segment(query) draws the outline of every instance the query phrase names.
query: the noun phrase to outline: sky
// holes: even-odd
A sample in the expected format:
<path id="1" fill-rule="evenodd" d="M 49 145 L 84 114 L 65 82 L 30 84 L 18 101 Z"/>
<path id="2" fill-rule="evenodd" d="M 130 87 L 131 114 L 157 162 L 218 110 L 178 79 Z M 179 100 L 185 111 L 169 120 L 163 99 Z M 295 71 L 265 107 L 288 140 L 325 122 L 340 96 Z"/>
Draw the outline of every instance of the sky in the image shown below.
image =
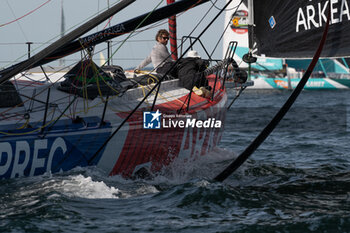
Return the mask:
<path id="1" fill-rule="evenodd" d="M 62 0 L 0 0 L 0 68 L 5 67 L 27 58 L 27 46 L 26 42 L 33 42 L 31 48 L 33 54 L 48 46 L 49 41 L 53 42 L 59 38 L 61 29 L 61 6 Z M 157 31 L 162 28 L 168 29 L 167 20 L 152 26 L 149 30 L 143 31 L 134 36 L 117 51 L 113 57 L 113 64 L 122 66 L 124 68 L 135 67 L 148 55 L 155 42 L 154 37 Z M 197 37 L 207 25 L 225 4 L 225 0 L 219 0 L 215 3 L 215 7 L 212 7 L 216 0 L 212 0 L 188 11 L 177 15 L 177 35 L 178 39 L 188 35 L 199 22 L 200 24 L 192 35 Z M 63 5 L 65 20 L 65 29 L 68 31 L 86 21 L 95 14 L 118 2 L 118 0 L 63 0 Z M 112 17 L 111 26 L 125 21 L 150 11 L 160 3 L 160 7 L 167 5 L 165 0 L 138 0 Z M 207 50 L 211 53 L 216 45 L 224 29 L 224 15 L 221 15 L 208 31 L 205 33 L 201 39 Z M 94 61 L 98 63 L 100 58 L 98 51 L 102 51 L 104 57 L 107 57 L 107 52 L 103 50 L 108 46 L 105 42 L 95 48 Z M 222 59 L 222 40 L 213 54 L 213 58 Z M 113 52 L 119 47 L 120 41 L 126 38 L 126 36 L 114 38 L 112 48 Z M 87 35 L 103 29 L 108 22 L 105 21 L 85 35 Z M 67 65 L 74 63 L 75 58 L 80 57 L 80 52 L 74 56 L 66 58 L 65 63 Z M 204 52 L 200 46 L 194 48 L 204 57 Z M 42 5 L 44 6 L 29 14 L 28 13 Z M 203 19 L 202 17 L 211 9 L 207 16 Z M 54 66 L 59 63 L 49 63 Z"/>

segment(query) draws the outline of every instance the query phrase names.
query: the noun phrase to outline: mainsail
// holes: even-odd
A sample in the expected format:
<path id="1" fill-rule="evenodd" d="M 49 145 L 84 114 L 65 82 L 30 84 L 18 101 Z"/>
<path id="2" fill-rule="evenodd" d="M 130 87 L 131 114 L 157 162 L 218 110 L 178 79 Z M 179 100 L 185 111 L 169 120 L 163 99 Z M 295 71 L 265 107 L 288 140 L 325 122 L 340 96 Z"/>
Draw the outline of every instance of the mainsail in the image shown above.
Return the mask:
<path id="1" fill-rule="evenodd" d="M 327 11 L 330 7 L 331 15 L 331 23 L 325 46 L 320 57 L 345 57 L 350 55 L 350 42 L 349 38 L 350 32 L 350 17 L 349 0 L 334 0 L 330 1 L 326 0 L 299 1 L 291 0 L 265 0 L 263 1 L 254 1 L 254 40 L 256 43 L 257 54 L 272 57 L 307 58 L 311 58 L 316 50 L 318 43 L 315 42 L 322 36 L 323 28 L 327 20 Z"/>
<path id="2" fill-rule="evenodd" d="M 252 52 L 258 57 L 257 62 L 252 64 L 251 68 L 262 71 L 281 70 L 284 64 L 299 71 L 305 71 L 311 60 L 306 58 L 312 57 L 317 45 L 316 41 L 321 37 L 323 27 L 326 21 L 326 17 L 329 1 L 274 1 L 270 0 L 266 1 L 253 1 L 253 13 L 254 18 L 252 31 L 248 26 L 248 19 L 252 10 L 248 8 L 248 0 L 234 0 L 229 7 L 230 11 L 226 11 L 225 26 L 229 24 L 224 37 L 224 48 L 226 48 L 230 40 L 236 40 L 238 43 L 236 54 L 236 60 L 241 61 L 243 56 L 248 53 L 250 47 Z M 332 23 L 326 45 L 321 56 L 326 57 L 340 57 L 349 56 L 349 48 L 350 42 L 347 38 L 350 17 L 348 1 L 344 0 L 338 1 L 331 1 L 331 23 Z M 348 74 L 349 70 L 346 61 L 323 58 L 317 64 L 314 70 L 322 73 L 326 76 L 334 74 Z M 248 40 L 249 32 L 253 43 L 249 46 Z M 241 62 L 240 67 L 248 67 L 247 63 Z"/>

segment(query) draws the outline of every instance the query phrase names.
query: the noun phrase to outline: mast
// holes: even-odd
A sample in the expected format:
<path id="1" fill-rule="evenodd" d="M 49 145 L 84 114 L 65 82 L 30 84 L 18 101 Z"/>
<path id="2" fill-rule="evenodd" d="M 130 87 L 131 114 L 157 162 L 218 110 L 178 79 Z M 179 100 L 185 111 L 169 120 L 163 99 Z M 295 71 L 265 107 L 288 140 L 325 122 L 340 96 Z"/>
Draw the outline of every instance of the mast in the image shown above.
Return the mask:
<path id="1" fill-rule="evenodd" d="M 171 55 L 174 60 L 177 60 L 178 56 L 177 49 L 177 45 L 176 24 L 176 15 L 172 15 L 174 16 L 169 17 L 168 21 L 169 27 L 170 45 L 171 51 Z M 175 2 L 175 0 L 167 0 L 167 4 L 170 4 Z"/>
<path id="2" fill-rule="evenodd" d="M 50 53 L 47 53 L 44 58 L 34 62 L 30 67 L 34 67 L 45 64 L 52 61 L 56 60 L 62 57 L 70 55 L 83 49 L 82 44 L 86 47 L 93 46 L 124 34 L 133 31 L 136 27 L 141 28 L 181 12 L 187 9 L 200 5 L 209 1 L 210 0 L 182 0 L 156 10 L 149 16 L 150 12 L 134 18 L 132 19 L 105 29 L 82 38 L 78 40 L 73 41 L 62 46 Z M 6 75 L 7 79 L 11 78 L 13 75 L 9 76 L 8 73 L 15 69 L 23 63 L 28 61 L 26 60 L 1 71 L 0 72 L 0 84 L 5 80 L 1 75 Z"/>
<path id="3" fill-rule="evenodd" d="M 257 58 L 252 56 L 253 52 L 253 44 L 254 26 L 254 15 L 253 0 L 248 0 L 248 41 L 248 53 L 243 56 L 242 59 L 242 60 L 248 64 L 249 70 L 249 72 L 251 68 L 251 64 L 256 62 L 257 60 Z"/>
<path id="4" fill-rule="evenodd" d="M 64 13 L 63 4 L 63 0 L 61 0 L 61 38 L 64 37 L 65 31 L 65 20 Z M 59 64 L 60 66 L 64 66 L 65 65 L 65 61 L 62 57 L 62 59 L 60 59 Z"/>
<path id="5" fill-rule="evenodd" d="M 33 67 L 33 65 L 39 63 L 49 55 L 58 49 L 61 48 L 69 42 L 73 40 L 82 35 L 110 17 L 123 9 L 127 6 L 134 2 L 136 0 L 124 0 L 119 3 L 89 21 L 66 35 L 44 49 L 37 54 L 33 56 L 25 61 L 18 64 L 14 66 L 6 73 L 0 75 L 0 84 L 4 83 L 7 80 L 11 78 L 15 75 L 29 68 Z"/>
<path id="6" fill-rule="evenodd" d="M 254 7 L 253 0 L 248 0 L 248 8 L 249 12 L 248 17 L 248 31 L 249 49 L 249 53 L 251 53 L 253 48 L 253 41 L 254 19 Z"/>

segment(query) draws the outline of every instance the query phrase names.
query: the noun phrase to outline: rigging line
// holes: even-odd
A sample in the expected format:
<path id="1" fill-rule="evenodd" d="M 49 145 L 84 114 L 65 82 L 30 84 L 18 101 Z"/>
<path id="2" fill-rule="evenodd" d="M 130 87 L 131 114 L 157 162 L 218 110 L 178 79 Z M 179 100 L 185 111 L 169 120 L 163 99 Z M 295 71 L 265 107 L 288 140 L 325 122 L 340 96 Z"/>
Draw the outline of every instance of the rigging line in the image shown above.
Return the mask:
<path id="1" fill-rule="evenodd" d="M 46 124 L 39 127 L 30 131 L 27 131 L 19 133 L 14 133 L 2 131 L 0 131 L 0 134 L 10 136 L 19 136 L 31 134 L 38 131 L 43 129 L 48 126 L 54 121 L 52 119 L 50 122 L 46 123 Z M 23 129 L 21 129 L 17 128 L 17 130 L 23 131 Z M 42 121 L 38 121 L 39 122 L 35 124 L 37 125 L 40 122 Z M 51 114 L 53 111 L 50 112 L 50 113 Z"/>
<path id="2" fill-rule="evenodd" d="M 121 43 L 117 48 L 105 62 L 102 66 L 104 66 L 119 50 L 124 44 L 134 33 L 151 15 L 159 6 L 162 2 L 162 0 L 161 0 L 153 9 L 150 13 L 146 15 L 142 21 L 138 24 L 134 30 L 130 33 L 128 35 Z"/>
<path id="3" fill-rule="evenodd" d="M 90 20 L 99 14 L 99 12 L 96 13 L 92 15 L 80 22 L 76 24 L 64 31 L 64 35 L 65 34 L 74 29 L 78 27 L 86 22 Z M 31 52 L 34 52 L 40 49 L 47 44 L 51 45 L 53 42 L 55 40 L 61 37 L 61 33 L 57 35 L 45 42 L 41 43 L 41 45 L 33 49 Z M 10 66 L 16 62 L 16 63 L 20 61 L 20 60 L 26 56 L 27 56 L 27 53 L 26 53 L 12 61 L 8 62 L 9 63 L 4 66 Z M 108 8 L 105 8 L 101 10 L 103 11 L 107 9 Z M 28 41 L 27 38 L 26 40 Z M 116 4 L 118 4 L 117 2 Z M 74 53 L 73 51 L 72 53 Z"/>
<path id="4" fill-rule="evenodd" d="M 211 6 L 199 21 L 192 31 L 191 31 L 189 35 L 190 37 L 199 26 L 202 22 L 204 19 L 204 17 L 205 19 L 211 10 L 212 10 L 213 6 Z M 185 42 L 187 39 L 184 41 Z M 217 1 L 219 0 L 215 0 Z M 221 10 L 220 12 L 222 12 Z"/>
<path id="5" fill-rule="evenodd" d="M 48 131 L 50 131 L 55 124 L 57 123 L 60 118 L 62 118 L 63 115 L 65 115 L 66 110 L 70 108 L 70 107 L 75 101 L 78 97 L 77 94 L 74 98 L 67 106 L 64 110 L 59 117 L 57 117 L 55 121 L 49 126 L 45 132 L 45 135 L 44 133 L 43 138 L 47 135 Z"/>
<path id="6" fill-rule="evenodd" d="M 236 6 L 231 7 L 233 8 L 226 9 L 223 11 L 230 11 L 236 8 L 238 9 L 240 4 L 242 3 L 239 4 Z M 217 1 L 215 2 L 214 2 L 211 0 L 210 1 L 214 7 L 218 10 L 221 10 L 221 8 L 220 8 L 215 5 Z M 243 3 L 243 0 L 242 1 Z"/>
<path id="7" fill-rule="evenodd" d="M 130 33 L 129 34 L 126 39 L 125 39 L 114 44 L 112 44 L 112 46 L 117 44 L 121 43 L 117 49 L 116 49 L 102 66 L 103 66 L 111 60 L 112 58 L 117 52 L 124 44 L 130 38 L 134 36 L 135 36 L 141 32 L 136 31 L 140 26 L 159 6 L 162 2 L 162 0 L 161 0 L 151 12 L 141 21 L 139 25 Z M 113 16 L 109 19 L 109 20 L 105 27 L 102 29 L 105 29 L 108 24 L 109 24 Z M 146 29 L 143 30 L 147 30 L 147 27 Z"/>
<path id="8" fill-rule="evenodd" d="M 187 42 L 187 40 L 190 40 L 190 44 L 191 42 L 190 38 L 196 29 L 197 29 L 204 19 L 206 17 L 213 7 L 214 6 L 211 6 L 204 15 L 199 21 L 197 24 L 189 34 L 189 35 L 182 43 L 178 45 L 177 50 L 183 46 L 184 46 L 185 42 Z M 163 60 L 161 64 L 173 55 L 173 53 L 171 53 L 168 57 Z M 159 66 L 155 67 L 150 71 L 150 73 L 156 70 Z M 185 11 L 181 13 L 183 13 L 191 9 L 194 5 L 190 7 Z M 155 104 L 157 97 L 157 95 L 156 95 L 153 101 Z M 196 41 L 192 43 L 189 48 L 192 48 L 193 44 L 198 40 L 194 40 Z M 182 59 L 183 55 L 190 49 L 187 49 L 183 54 L 181 57 Z M 201 0 L 198 0 L 197 3 L 200 1 Z M 173 67 L 170 69 L 171 70 Z"/>
<path id="9" fill-rule="evenodd" d="M 81 63 L 81 66 L 79 71 L 81 74 L 82 81 L 81 79 L 82 84 L 81 91 L 83 92 L 82 96 L 84 108 L 85 108 L 86 100 L 88 98 L 88 94 L 87 89 L 90 84 L 91 81 L 92 83 L 92 79 L 91 79 L 87 82 L 86 78 L 87 76 L 89 67 L 92 66 L 93 62 L 91 57 L 90 57 L 86 54 L 84 58 L 83 59 L 84 62 Z M 70 110 L 71 116 L 72 114 L 72 119 L 75 119 L 76 115 L 77 117 L 77 112 L 76 112 L 78 105 L 79 98 Z M 74 87 L 74 94 L 76 95 L 78 91 L 78 88 L 74 86 L 75 87 L 71 86 L 71 91 Z M 77 84 L 78 87 L 79 85 L 79 80 L 76 80 L 74 84 L 74 82 L 72 83 L 73 85 Z"/>
<path id="10" fill-rule="evenodd" d="M 31 14 L 37 10 L 51 1 L 52 0 L 48 0 L 48 1 L 39 6 L 33 10 L 32 10 L 24 15 L 9 22 L 2 24 L 0 24 L 0 27 L 2 27 L 10 24 L 20 20 L 25 17 Z M 11 10 L 13 9 L 10 6 Z M 8 2 L 7 3 L 9 6 Z"/>
<path id="11" fill-rule="evenodd" d="M 14 120 L 19 120 L 16 123 L 16 124 L 22 120 L 23 120 L 24 116 L 24 114 L 23 116 L 24 112 L 22 113 L 12 113 L 4 114 L 0 114 L 0 120 L 7 120 L 11 118 L 15 118 L 18 117 L 18 118 Z M 21 119 L 18 119 L 19 118 Z"/>
<path id="12" fill-rule="evenodd" d="M 59 82 L 64 76 L 61 77 L 55 81 L 50 83 L 50 85 L 45 89 L 44 89 L 38 93 L 35 97 L 38 95 L 39 95 L 44 92 L 47 88 L 51 88 L 54 84 Z M 17 86 L 16 88 L 19 92 L 23 90 L 24 88 L 25 90 L 27 86 L 19 87 L 18 83 L 16 82 L 19 81 L 20 83 L 20 80 L 17 80 L 21 77 L 15 77 L 14 80 Z M 27 74 L 22 74 L 21 78 L 22 76 L 23 78 L 23 76 L 34 82 L 38 81 L 38 80 L 33 80 L 26 75 Z M 40 77 L 39 81 L 43 79 L 45 78 L 43 76 L 41 79 Z M 54 73 L 60 72 L 58 71 Z M 50 76 L 53 74 L 48 75 Z"/>
<path id="13" fill-rule="evenodd" d="M 37 95 L 33 96 L 35 97 L 39 95 L 45 91 L 46 91 L 48 87 L 49 88 L 53 87 L 54 84 L 62 79 L 65 76 L 62 76 L 62 77 L 58 79 L 58 80 L 53 83 L 52 83 L 46 88 L 35 94 Z M 33 98 L 27 96 L 23 94 L 19 94 L 22 96 L 26 97 L 27 99 L 27 100 L 22 102 L 23 104 L 31 100 L 31 99 L 35 99 L 34 100 L 42 103 L 45 104 L 45 102 L 42 102 Z M 0 114 L 6 113 L 8 111 L 16 107 L 18 106 L 16 106 L 14 107 L 12 107 L 8 109 L 1 113 Z M 70 96 L 66 97 L 60 98 L 63 99 L 69 98 L 70 100 Z M 55 101 L 61 100 L 59 99 Z M 98 106 L 96 105 L 92 107 Z M 79 113 L 81 112 L 77 112 L 75 113 Z M 0 119 L 0 121 L 2 120 L 4 119 Z M 58 72 L 61 70 L 57 71 Z M 16 78 L 15 81 L 17 80 Z M 69 100 L 68 102 L 70 102 Z"/>
<path id="14" fill-rule="evenodd" d="M 180 57 L 173 65 L 159 80 L 146 95 L 129 114 L 122 122 L 113 132 L 105 141 L 95 153 L 88 161 L 89 166 L 92 162 L 109 142 L 121 128 L 144 102 L 148 97 L 160 84 L 170 72 L 170 70 L 174 68 L 178 63 L 179 61 L 184 55 L 186 53 L 190 50 L 191 47 L 188 47 L 184 53 Z M 194 45 L 199 39 L 217 19 L 221 14 L 223 11 L 233 0 L 229 0 L 227 4 L 225 6 L 212 20 L 203 30 L 193 43 Z"/>
<path id="15" fill-rule="evenodd" d="M 74 143 L 71 148 L 67 150 L 67 151 L 63 156 L 63 158 L 58 161 L 56 165 L 51 169 L 53 172 L 58 171 L 58 167 L 59 169 L 65 161 L 71 156 L 74 151 L 75 148 L 87 148 L 86 152 L 87 151 L 89 151 L 89 148 L 93 145 L 90 145 L 94 143 L 89 143 L 89 146 L 86 146 L 86 144 L 84 140 L 84 134 L 80 134 L 77 139 Z M 83 159 L 86 161 L 88 161 L 85 155 L 85 153 L 81 153 L 81 157 L 80 158 L 76 163 L 73 167 L 79 166 L 79 165 Z M 95 134 L 95 137 L 91 140 L 93 141 L 97 141 L 93 139 L 98 137 L 98 134 Z M 83 144 L 84 142 L 84 145 L 80 146 L 79 145 Z"/>
<path id="16" fill-rule="evenodd" d="M 91 45 L 98 44 L 107 40 L 126 33 L 129 33 L 131 29 L 135 28 L 136 24 L 144 18 L 145 14 L 135 18 L 113 26 L 104 30 L 100 32 L 101 33 L 110 34 L 109 36 L 105 36 L 101 38 L 94 40 L 90 40 L 98 34 L 97 32 L 86 37 L 80 38 L 86 42 L 91 43 Z M 144 23 L 146 25 L 142 25 L 142 27 L 150 24 L 155 21 L 160 21 L 158 20 L 164 18 L 166 14 L 169 15 L 169 13 L 173 12 L 172 15 L 180 11 L 180 9 L 192 4 L 196 0 L 182 0 L 174 3 L 174 8 L 169 7 L 165 6 L 157 10 L 156 14 L 152 17 L 150 17 L 149 21 Z M 51 54 L 45 60 L 38 62 L 33 65 L 37 66 L 41 64 L 41 65 L 47 63 L 52 60 L 54 60 L 53 56 L 56 57 L 61 57 L 66 56 L 75 51 L 76 52 L 80 50 L 78 41 L 73 41 L 68 44 L 57 50 Z M 0 74 L 7 74 L 16 67 L 20 67 L 23 62 L 19 62 L 19 63 L 0 71 Z M 194 4 L 194 6 L 202 4 L 210 0 L 197 0 L 197 3 Z M 106 33 L 106 30 L 116 30 L 121 32 L 119 33 Z M 123 27 L 124 24 L 125 28 L 121 30 L 117 28 Z M 162 12 L 162 14 L 157 14 L 160 13 Z"/>
<path id="17" fill-rule="evenodd" d="M 29 41 L 26 36 L 23 29 L 20 24 L 19 21 L 14 21 L 17 22 L 18 25 L 26 41 Z M 16 16 L 11 6 L 8 2 L 8 0 L 6 0 L 6 2 L 11 11 L 11 12 L 16 19 Z"/>
<path id="18" fill-rule="evenodd" d="M 144 91 L 145 90 L 149 91 L 150 89 L 151 91 L 150 85 L 159 81 L 159 80 L 156 76 L 151 73 L 144 72 L 146 75 L 150 76 L 147 80 L 148 85 L 143 85 L 138 82 L 138 86 L 142 88 L 143 92 L 144 97 L 147 94 Z M 171 96 L 170 94 L 165 92 L 160 92 L 162 93 L 158 94 L 160 97 L 161 98 L 167 102 L 170 100 L 167 98 L 171 98 Z M 178 99 L 175 99 L 175 101 L 180 102 L 178 103 L 183 105 L 186 103 Z M 146 98 L 146 103 L 148 103 L 148 101 Z M 153 92 L 154 95 L 157 92 Z M 151 79 L 151 83 L 150 81 Z"/>
<path id="19" fill-rule="evenodd" d="M 218 41 L 213 50 L 210 56 L 213 56 L 213 54 L 218 46 L 224 35 L 228 28 L 233 17 L 237 12 L 240 6 L 243 2 L 245 0 L 241 0 L 241 1 L 236 7 L 236 9 L 234 13 L 232 15 L 222 34 L 218 40 Z M 234 9 L 235 7 L 231 8 Z"/>
<path id="20" fill-rule="evenodd" d="M 194 32 L 199 26 L 203 21 L 204 19 L 209 13 L 212 10 L 213 6 L 211 6 L 199 21 L 192 31 L 190 33 L 188 37 L 177 47 L 176 52 L 179 48 L 183 48 L 182 47 L 187 40 L 190 40 L 190 45 L 188 49 L 184 53 L 181 57 L 182 58 L 185 53 L 191 48 L 198 39 L 196 39 L 192 44 L 192 42 L 190 38 L 191 36 Z M 153 101 L 152 108 L 151 110 L 153 111 L 155 104 L 156 103 L 158 94 L 156 94 Z M 163 60 L 164 61 L 157 66 L 159 66 L 160 65 L 170 57 L 172 57 L 173 53 L 173 51 L 167 58 Z M 190 101 L 192 93 L 192 89 L 190 92 L 189 101 Z M 160 85 L 159 85 L 157 93 L 159 91 L 160 87 Z M 152 71 L 157 69 L 159 67 L 157 67 L 152 70 Z M 175 65 L 170 69 L 171 71 L 175 66 Z M 187 109 L 189 108 L 189 104 L 188 102 Z M 181 108 L 178 110 L 181 111 Z M 209 59 L 211 59 L 210 56 Z M 217 1 L 219 0 L 215 0 Z M 191 9 L 190 7 L 189 9 Z M 221 10 L 220 12 L 222 12 Z M 204 49 L 205 51 L 205 48 Z"/>
<path id="21" fill-rule="evenodd" d="M 227 108 L 228 111 L 230 108 L 236 100 L 246 88 L 246 86 L 243 87 L 242 85 L 240 89 L 236 94 L 236 95 Z"/>
<path id="22" fill-rule="evenodd" d="M 98 0 L 97 11 L 99 15 L 100 12 L 100 0 Z M 96 31 L 98 31 L 98 26 L 97 24 Z"/>
<path id="23" fill-rule="evenodd" d="M 95 66 L 93 62 L 92 57 L 91 57 L 87 59 L 89 60 L 87 61 L 91 62 L 87 65 L 91 65 L 92 68 L 94 73 L 94 78 L 96 75 L 96 83 L 98 88 L 98 92 L 101 99 L 104 102 L 108 100 L 108 98 L 104 99 L 102 93 L 100 89 L 100 87 L 98 79 L 101 78 L 104 83 L 113 91 L 117 94 L 120 94 L 120 92 L 116 90 L 109 84 L 106 81 L 103 76 L 99 74 L 97 67 Z M 82 89 L 83 87 L 83 91 L 88 88 L 86 87 L 91 84 L 88 83 L 92 82 L 92 79 L 90 79 L 89 82 L 86 83 L 86 79 Z M 82 48 L 84 48 L 83 52 L 86 49 L 83 43 L 81 43 Z M 84 99 L 86 98 L 87 100 L 87 90 L 86 93 L 86 97 L 84 94 Z M 107 63 L 105 62 L 102 66 L 103 66 Z M 102 49 L 101 51 L 103 51 Z M 116 50 L 115 52 L 117 52 Z"/>
<path id="24" fill-rule="evenodd" d="M 113 17 L 114 16 L 111 16 L 106 24 L 103 29 L 105 29 L 110 23 Z"/>
<path id="25" fill-rule="evenodd" d="M 213 179 L 216 181 L 222 182 L 243 164 L 247 159 L 264 141 L 275 128 L 285 115 L 291 107 L 303 89 L 311 74 L 319 58 L 326 40 L 328 32 L 331 12 L 329 6 L 328 11 L 327 22 L 321 39 L 317 50 L 315 53 L 313 58 L 309 65 L 307 70 L 300 81 L 297 86 L 288 99 L 278 112 L 270 122 L 260 133 L 248 147 L 223 171 Z"/>
<path id="26" fill-rule="evenodd" d="M 58 79 L 58 80 L 53 83 L 52 83 L 46 88 L 42 90 L 38 93 L 36 93 L 36 95 L 32 97 L 29 97 L 23 94 L 19 94 L 22 96 L 26 97 L 28 99 L 24 101 L 20 104 L 13 107 L 9 108 L 6 110 L 2 112 L 0 112 L 0 114 L 6 113 L 6 112 L 10 111 L 10 110 L 22 105 L 22 103 L 25 108 L 24 102 L 25 103 L 33 99 L 39 102 L 41 102 L 33 98 L 39 95 L 45 91 L 49 88 L 53 87 L 54 84 L 61 80 L 64 76 L 62 76 L 62 77 Z M 67 102 L 70 102 L 70 96 L 61 98 L 62 99 L 69 98 L 69 101 Z M 61 71 L 62 70 L 58 70 L 57 72 Z M 22 88 L 18 89 L 21 90 L 22 90 Z M 15 81 L 17 80 L 16 78 Z M 1 122 L 1 118 L 0 120 Z"/>
<path id="27" fill-rule="evenodd" d="M 34 96 L 32 97 L 27 96 L 23 94 L 18 94 L 27 98 L 27 100 L 23 101 L 19 104 L 18 104 L 15 106 L 10 107 L 1 112 L 0 113 L 0 117 L 3 113 L 4 114 L 8 112 L 13 109 L 17 108 L 18 107 L 22 107 L 22 105 L 25 109 L 25 103 L 26 103 L 32 100 L 32 99 L 37 101 L 40 102 L 40 101 L 35 99 L 34 97 L 38 96 L 39 95 L 45 91 L 47 90 L 45 89 L 42 90 Z M 51 84 L 47 87 L 49 88 L 53 86 L 55 84 Z M 16 78 L 15 81 L 16 83 Z M 22 89 L 17 89 L 20 90 Z M 1 122 L 1 118 L 0 120 Z"/>
<path id="28" fill-rule="evenodd" d="M 100 86 L 99 79 L 101 78 L 106 85 L 107 83 L 104 79 L 104 77 L 100 73 L 95 65 L 91 59 L 91 64 L 90 64 L 92 68 L 93 72 L 93 79 L 95 79 L 98 91 L 100 97 L 102 102 L 106 102 L 108 101 L 109 93 L 107 93 L 107 96 L 105 100 L 103 97 L 103 95 Z M 86 100 L 88 99 L 88 93 L 86 89 Z M 108 85 L 107 86 L 112 90 L 114 90 L 115 89 Z M 86 104 L 88 108 L 88 102 L 86 101 Z M 119 92 L 115 93 L 118 94 L 119 94 Z M 109 92 L 111 92 L 110 89 Z M 85 108 L 85 105 L 84 106 Z"/>
<path id="29" fill-rule="evenodd" d="M 199 21 L 197 24 L 189 34 L 189 35 L 179 46 L 178 44 L 177 50 L 182 47 L 187 40 L 189 40 L 189 36 L 190 38 L 194 32 L 199 26 L 202 22 L 203 20 L 208 14 L 212 8 L 213 6 L 209 8 L 209 9 Z M 174 54 L 172 52 L 168 57 L 163 60 L 161 64 L 165 61 Z M 182 14 L 187 11 L 191 9 L 194 5 L 188 8 L 188 9 L 181 13 Z M 149 72 L 152 72 L 156 70 L 159 66 L 155 67 Z M 165 22 L 163 23 L 159 24 L 161 25 L 167 23 Z M 155 103 L 156 99 L 156 97 L 154 100 Z M 201 0 L 198 0 L 197 3 L 200 1 Z M 192 47 L 192 44 L 189 46 Z M 152 28 L 151 26 L 148 28 Z M 147 27 L 146 29 L 143 30 L 147 30 Z"/>

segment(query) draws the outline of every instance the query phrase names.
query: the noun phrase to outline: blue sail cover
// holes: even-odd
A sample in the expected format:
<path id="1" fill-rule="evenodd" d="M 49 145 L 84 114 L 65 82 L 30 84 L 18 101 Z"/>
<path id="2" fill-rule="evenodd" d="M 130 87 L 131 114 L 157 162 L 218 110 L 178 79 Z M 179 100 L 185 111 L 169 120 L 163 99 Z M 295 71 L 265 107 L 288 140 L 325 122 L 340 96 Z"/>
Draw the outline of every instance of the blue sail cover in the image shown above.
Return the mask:
<path id="1" fill-rule="evenodd" d="M 350 13 L 349 4 L 350 0 L 334 0 L 330 1 L 322 0 L 262 0 L 254 0 L 254 22 L 256 26 L 254 28 L 254 38 L 257 48 L 257 54 L 263 54 L 269 57 L 294 58 L 311 58 L 314 54 L 321 38 L 327 19 L 328 10 L 330 7 L 331 15 L 331 24 L 324 49 L 321 55 L 323 57 L 346 57 L 350 55 Z"/>

